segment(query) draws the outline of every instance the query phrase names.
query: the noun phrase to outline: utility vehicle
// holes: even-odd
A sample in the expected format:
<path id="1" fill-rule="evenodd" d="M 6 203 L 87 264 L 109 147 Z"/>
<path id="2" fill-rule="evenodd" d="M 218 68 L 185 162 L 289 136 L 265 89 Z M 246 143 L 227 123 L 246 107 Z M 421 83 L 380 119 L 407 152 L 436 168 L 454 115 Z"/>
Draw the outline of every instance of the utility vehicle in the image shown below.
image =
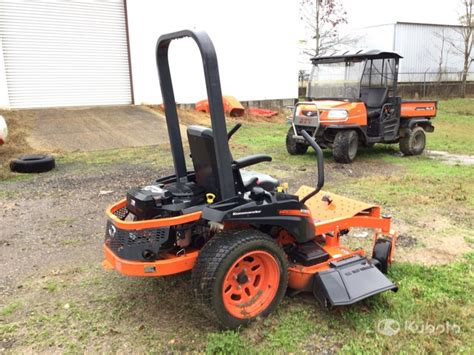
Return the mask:
<path id="1" fill-rule="evenodd" d="M 128 192 L 125 198 L 106 210 L 108 218 L 103 249 L 105 257 L 103 266 L 129 276 L 159 277 L 192 270 L 192 289 L 196 302 L 190 301 L 184 289 L 181 301 L 196 304 L 200 311 L 226 328 L 236 328 L 273 311 L 288 290 L 293 293 L 311 291 L 324 307 L 347 305 L 387 290 L 396 290 L 397 286 L 384 275 L 393 259 L 396 235 L 390 228 L 391 217 L 382 215 L 379 207 L 321 191 L 324 181 L 324 168 L 322 151 L 311 136 L 303 130 L 301 134 L 316 151 L 318 171 L 317 188 L 303 186 L 294 194 L 287 193 L 278 180 L 268 175 L 244 170 L 255 164 L 273 160 L 270 156 L 259 154 L 237 159 L 232 158 L 228 141 L 241 125 L 227 132 L 216 55 L 213 45 L 206 33 L 186 30 L 161 36 L 158 41 L 156 57 L 175 171 L 173 175 L 162 177 L 147 186 L 134 188 Z M 193 169 L 187 169 L 168 62 L 168 49 L 171 41 L 184 37 L 192 37 L 201 51 L 210 110 L 212 128 L 194 125 L 186 128 Z M 349 232 L 350 227 L 372 228 L 374 232 L 374 245 L 371 255 L 366 256 L 362 249 L 351 250 L 341 244 L 341 237 Z"/>
<path id="2" fill-rule="evenodd" d="M 331 148 L 336 162 L 343 163 L 350 163 L 355 159 L 359 147 L 371 147 L 376 143 L 398 143 L 404 155 L 417 155 L 423 152 L 426 142 L 425 132 L 434 132 L 434 127 L 430 120 L 436 116 L 437 102 L 432 100 L 423 101 L 419 100 L 406 101 L 397 96 L 398 63 L 401 57 L 398 53 L 373 50 L 371 51 L 329 56 L 320 56 L 312 59 L 313 68 L 308 83 L 306 101 L 296 107 L 293 115 L 289 120 L 291 126 L 287 134 L 286 143 L 287 152 L 293 155 L 304 154 L 307 150 L 309 145 L 300 132 L 306 130 L 322 148 Z"/>

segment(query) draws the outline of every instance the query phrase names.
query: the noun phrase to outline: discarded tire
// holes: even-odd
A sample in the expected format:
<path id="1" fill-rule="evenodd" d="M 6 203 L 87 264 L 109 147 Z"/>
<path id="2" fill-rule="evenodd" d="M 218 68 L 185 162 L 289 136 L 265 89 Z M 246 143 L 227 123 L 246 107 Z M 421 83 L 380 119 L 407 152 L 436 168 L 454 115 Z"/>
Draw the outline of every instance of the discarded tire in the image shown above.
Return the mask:
<path id="1" fill-rule="evenodd" d="M 53 157 L 49 155 L 25 155 L 11 161 L 10 166 L 11 171 L 22 173 L 37 173 L 46 172 L 51 170 L 55 168 L 55 161 Z"/>

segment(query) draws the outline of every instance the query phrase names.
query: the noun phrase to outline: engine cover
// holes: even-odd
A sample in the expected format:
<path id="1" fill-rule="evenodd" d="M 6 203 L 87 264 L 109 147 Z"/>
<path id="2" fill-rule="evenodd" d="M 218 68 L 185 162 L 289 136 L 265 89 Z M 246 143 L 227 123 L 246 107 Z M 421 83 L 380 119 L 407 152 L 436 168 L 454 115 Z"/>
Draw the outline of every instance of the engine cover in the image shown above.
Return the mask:
<path id="1" fill-rule="evenodd" d="M 139 187 L 134 188 L 127 193 L 127 209 L 139 219 L 151 219 L 162 214 L 162 206 L 171 203 L 173 196 L 170 191 L 159 185 L 149 185 L 151 186 Z"/>
<path id="2" fill-rule="evenodd" d="M 134 188 L 127 193 L 127 209 L 135 216 L 137 220 L 141 220 L 180 215 L 184 209 L 193 206 L 204 203 L 204 190 L 193 182 L 186 183 L 158 184 Z"/>

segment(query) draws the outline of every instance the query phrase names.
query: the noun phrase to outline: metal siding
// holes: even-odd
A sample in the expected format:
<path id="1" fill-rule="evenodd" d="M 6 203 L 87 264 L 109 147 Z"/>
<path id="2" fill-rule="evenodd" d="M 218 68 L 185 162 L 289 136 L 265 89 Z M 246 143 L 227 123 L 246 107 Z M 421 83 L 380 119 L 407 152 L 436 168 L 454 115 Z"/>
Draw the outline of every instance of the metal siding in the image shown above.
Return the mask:
<path id="1" fill-rule="evenodd" d="M 366 50 L 375 49 L 385 51 L 394 51 L 393 45 L 394 31 L 394 24 L 386 24 L 382 25 L 372 26 L 368 27 L 355 29 L 350 33 L 358 40 L 352 44 L 348 46 L 348 49 L 352 51 L 357 51 L 363 49 L 368 49 Z"/>
<path id="2" fill-rule="evenodd" d="M 439 60 L 441 49 L 441 42 L 440 33 L 445 28 L 445 36 L 450 38 L 462 45 L 460 36 L 452 27 L 421 24 L 415 24 L 397 23 L 395 26 L 395 51 L 404 57 L 400 62 L 399 73 L 438 73 Z M 455 72 L 462 71 L 463 63 L 462 55 L 454 49 L 447 43 L 445 43 L 444 54 L 444 66 L 447 72 Z M 423 74 L 410 74 L 409 81 L 416 81 L 423 80 Z"/>
<path id="3" fill-rule="evenodd" d="M 124 4 L 122 0 L 94 1 L 81 0 L 29 1 L 0 0 L 0 33 L 3 43 L 3 51 L 10 104 L 11 108 L 18 108 L 126 104 L 131 104 L 131 92 Z"/>

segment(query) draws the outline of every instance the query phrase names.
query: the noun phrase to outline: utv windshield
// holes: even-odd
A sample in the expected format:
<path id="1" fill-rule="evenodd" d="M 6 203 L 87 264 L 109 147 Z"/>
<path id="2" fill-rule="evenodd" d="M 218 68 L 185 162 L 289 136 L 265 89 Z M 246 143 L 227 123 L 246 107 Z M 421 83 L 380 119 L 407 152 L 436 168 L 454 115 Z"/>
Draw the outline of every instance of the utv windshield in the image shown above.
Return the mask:
<path id="1" fill-rule="evenodd" d="M 325 98 L 352 99 L 359 100 L 360 92 L 361 78 L 364 70 L 365 60 L 356 61 L 355 60 L 332 63 L 320 63 L 314 64 L 308 85 L 308 91 L 307 96 L 312 99 Z"/>

